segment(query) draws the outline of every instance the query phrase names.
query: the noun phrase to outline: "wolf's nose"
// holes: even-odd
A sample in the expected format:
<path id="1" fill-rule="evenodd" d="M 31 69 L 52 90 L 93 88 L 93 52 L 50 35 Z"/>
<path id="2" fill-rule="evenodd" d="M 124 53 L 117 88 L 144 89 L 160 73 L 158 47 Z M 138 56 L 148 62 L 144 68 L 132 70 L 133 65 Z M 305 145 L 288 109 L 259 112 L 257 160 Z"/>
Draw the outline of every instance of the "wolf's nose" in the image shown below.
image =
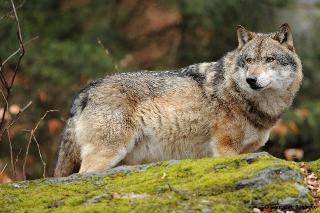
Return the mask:
<path id="1" fill-rule="evenodd" d="M 255 76 L 249 76 L 246 78 L 246 82 L 251 86 L 255 85 L 257 81 L 257 77 Z"/>

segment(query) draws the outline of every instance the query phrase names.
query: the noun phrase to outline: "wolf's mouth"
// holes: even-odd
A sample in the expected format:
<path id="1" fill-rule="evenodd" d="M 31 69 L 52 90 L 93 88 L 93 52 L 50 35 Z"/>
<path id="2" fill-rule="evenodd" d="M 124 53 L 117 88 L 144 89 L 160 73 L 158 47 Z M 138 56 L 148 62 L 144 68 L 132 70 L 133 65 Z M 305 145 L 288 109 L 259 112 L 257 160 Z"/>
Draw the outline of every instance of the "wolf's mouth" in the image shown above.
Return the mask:
<path id="1" fill-rule="evenodd" d="M 261 87 L 255 84 L 253 85 L 249 85 L 251 89 L 256 90 L 260 90 L 265 87 Z"/>
<path id="2" fill-rule="evenodd" d="M 267 87 L 267 85 L 268 87 L 270 83 L 269 83 L 265 86 L 260 86 L 256 84 L 249 84 L 250 88 L 257 91 L 261 90 Z"/>

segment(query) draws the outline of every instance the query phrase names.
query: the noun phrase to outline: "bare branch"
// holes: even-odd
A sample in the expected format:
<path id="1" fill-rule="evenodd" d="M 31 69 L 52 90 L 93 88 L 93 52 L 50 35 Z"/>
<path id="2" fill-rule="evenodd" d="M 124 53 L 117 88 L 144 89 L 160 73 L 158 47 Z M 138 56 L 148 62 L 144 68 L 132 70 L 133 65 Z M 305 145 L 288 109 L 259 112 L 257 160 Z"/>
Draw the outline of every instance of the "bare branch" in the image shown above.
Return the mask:
<path id="1" fill-rule="evenodd" d="M 10 90 L 13 84 L 20 65 L 21 60 L 25 53 L 25 50 L 23 42 L 22 35 L 21 31 L 20 24 L 19 20 L 13 0 L 11 0 L 11 3 L 13 8 L 15 19 L 17 26 L 18 32 L 17 32 L 19 43 L 20 51 L 20 55 L 17 63 L 15 69 L 14 74 L 11 80 L 10 88 Z"/>
<path id="2" fill-rule="evenodd" d="M 5 104 L 7 107 L 8 109 L 8 102 L 4 93 L 3 92 L 2 90 L 1 93 L 1 94 L 5 102 Z"/>
<path id="3" fill-rule="evenodd" d="M 2 67 L 13 57 L 20 52 L 20 48 L 18 49 L 9 56 L 1 63 Z M 40 37 L 38 36 L 36 36 L 27 41 L 22 44 L 25 46 L 26 46 L 35 40 L 36 40 Z"/>
<path id="4" fill-rule="evenodd" d="M 43 159 L 40 148 L 40 146 L 35 136 L 33 134 L 33 138 L 37 146 L 38 151 L 40 159 L 42 163 L 43 167 L 43 178 L 47 177 L 46 176 L 46 163 Z"/>
<path id="5" fill-rule="evenodd" d="M 112 58 L 108 49 L 107 49 L 99 38 L 97 38 L 97 42 L 104 50 L 107 56 L 109 56 L 112 62 L 112 64 L 113 64 L 116 71 L 119 71 L 118 65 L 116 64 L 114 59 Z"/>
<path id="6" fill-rule="evenodd" d="M 44 167 L 44 170 L 43 175 L 45 176 L 45 169 L 46 164 L 43 160 L 40 150 L 40 147 L 34 135 L 34 134 L 38 128 L 41 122 L 44 120 L 48 113 L 52 112 L 56 112 L 60 110 L 47 110 L 44 114 L 40 119 L 32 130 L 30 130 L 30 135 L 29 137 L 27 146 L 25 156 L 22 171 L 23 169 L 23 176 L 25 181 L 26 179 L 26 175 L 25 171 L 27 159 L 27 157 L 29 153 L 30 146 L 32 142 L 32 138 L 37 143 L 38 149 L 39 154 Z"/>
<path id="7" fill-rule="evenodd" d="M 22 151 L 22 149 L 21 147 L 17 155 L 15 161 L 15 163 L 16 165 L 19 159 L 19 157 Z"/>
<path id="8" fill-rule="evenodd" d="M 7 162 L 1 171 L 0 174 L 1 176 L 5 170 L 7 166 Z"/>
<path id="9" fill-rule="evenodd" d="M 10 135 L 9 128 L 7 131 L 7 137 L 9 142 L 10 154 L 10 158 L 12 173 L 12 177 L 13 175 L 14 180 L 16 180 L 16 175 L 15 168 L 13 160 L 13 154 L 12 143 Z"/>
<path id="10" fill-rule="evenodd" d="M 11 14 L 15 11 L 12 9 L 11 11 L 4 15 L 0 18 L 0 21 L 7 17 L 9 17 L 11 15 L 13 15 Z M 23 0 L 16 8 L 16 9 L 20 9 L 24 4 L 26 1 L 27 0 Z"/>
<path id="11" fill-rule="evenodd" d="M 6 97 L 2 90 L 1 89 L 1 93 L 5 102 L 5 105 L 2 113 L 0 127 L 0 132 L 1 130 L 0 137 L 0 141 L 1 141 L 3 133 L 4 133 L 5 129 L 6 128 L 1 128 L 3 125 L 5 121 L 5 117 L 8 107 L 8 100 L 9 96 L 7 95 Z"/>
<path id="12" fill-rule="evenodd" d="M 22 149 L 21 147 L 17 155 L 16 154 L 15 164 L 14 162 L 14 167 L 15 169 L 18 162 L 19 158 L 19 157 L 22 151 Z M 16 178 L 16 174 L 15 172 L 15 176 Z"/>
<path id="13" fill-rule="evenodd" d="M 42 121 L 44 120 L 48 113 L 54 112 L 58 112 L 60 110 L 47 110 L 45 113 L 40 119 L 33 130 L 36 131 Z"/>
<path id="14" fill-rule="evenodd" d="M 3 133 L 16 123 L 20 118 L 22 113 L 32 105 L 32 101 L 30 101 L 21 109 L 20 109 L 19 113 L 16 115 L 14 119 L 2 129 L 0 131 L 0 142 L 3 134 Z"/>
<path id="15" fill-rule="evenodd" d="M 26 180 L 26 174 L 25 170 L 27 159 L 29 153 L 29 149 L 32 141 L 33 131 L 34 130 L 31 130 L 27 146 L 24 160 L 22 171 L 23 175 L 23 179 Z"/>
<path id="16" fill-rule="evenodd" d="M 2 59 L 0 57 L 0 76 L 1 84 L 3 85 L 4 89 L 7 87 L 7 83 L 2 71 L 3 67 Z"/>
<path id="17" fill-rule="evenodd" d="M 99 45 L 103 48 L 107 56 L 109 56 L 109 52 L 107 48 L 105 48 L 104 44 L 102 42 L 98 37 L 97 40 L 97 41 Z"/>
<path id="18" fill-rule="evenodd" d="M 0 67 L 0 78 L 1 84 L 5 90 L 7 87 L 7 83 L 5 78 L 3 74 L 3 72 L 1 72 L 1 64 Z M 2 93 L 2 90 L 1 91 Z"/>
<path id="19" fill-rule="evenodd" d="M 9 103 L 10 96 L 11 94 L 11 90 L 17 74 L 21 61 L 25 53 L 25 50 L 23 42 L 19 19 L 17 14 L 15 5 L 13 0 L 11 0 L 11 4 L 12 6 L 15 19 L 17 27 L 17 35 L 19 43 L 19 50 L 20 54 L 14 70 L 14 73 L 11 79 L 10 83 L 9 83 L 5 80 L 4 76 L 1 76 L 1 80 L 2 78 L 5 82 L 4 86 L 6 89 L 6 94 L 5 99 L 7 103 Z M 0 123 L 0 130 L 4 128 L 3 127 L 5 122 L 5 115 L 8 109 L 8 104 L 7 104 L 6 104 L 3 111 Z M 2 63 L 1 62 L 0 69 L 2 72 L 3 67 Z"/>

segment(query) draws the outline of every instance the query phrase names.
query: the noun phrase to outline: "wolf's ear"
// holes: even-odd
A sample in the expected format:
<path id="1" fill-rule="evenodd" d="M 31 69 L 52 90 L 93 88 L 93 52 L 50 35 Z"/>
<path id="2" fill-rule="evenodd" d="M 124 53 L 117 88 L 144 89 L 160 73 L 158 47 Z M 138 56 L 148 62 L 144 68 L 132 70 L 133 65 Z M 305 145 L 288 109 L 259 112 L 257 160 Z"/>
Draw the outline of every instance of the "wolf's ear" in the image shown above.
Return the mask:
<path id="1" fill-rule="evenodd" d="M 281 44 L 285 46 L 290 50 L 294 52 L 293 39 L 292 33 L 290 27 L 286 22 L 279 27 L 278 33 L 277 31 L 273 37 L 273 39 L 278 41 Z"/>
<path id="2" fill-rule="evenodd" d="M 238 41 L 239 43 L 238 48 L 240 48 L 249 41 L 254 38 L 255 34 L 255 33 L 249 31 L 242 26 L 241 25 L 237 25 L 237 31 Z"/>

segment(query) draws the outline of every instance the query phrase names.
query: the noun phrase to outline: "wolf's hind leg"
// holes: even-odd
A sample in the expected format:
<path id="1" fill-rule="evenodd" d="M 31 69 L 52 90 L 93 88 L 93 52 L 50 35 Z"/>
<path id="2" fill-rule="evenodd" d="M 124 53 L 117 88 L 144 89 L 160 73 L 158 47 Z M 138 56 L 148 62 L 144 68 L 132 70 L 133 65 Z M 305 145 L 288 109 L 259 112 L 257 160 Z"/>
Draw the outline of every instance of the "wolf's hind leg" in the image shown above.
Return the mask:
<path id="1" fill-rule="evenodd" d="M 128 153 L 133 149 L 135 137 L 130 137 L 130 139 L 124 140 L 118 143 L 103 143 L 98 145 L 94 144 L 88 144 L 82 147 L 81 154 L 82 160 L 80 168 L 79 173 L 88 172 L 102 171 L 113 167 L 117 165 L 120 161 L 124 159 Z"/>
<path id="2" fill-rule="evenodd" d="M 82 112 L 77 121 L 76 128 L 76 133 L 77 141 L 80 145 L 81 159 L 81 164 L 79 173 L 88 172 L 101 171 L 116 166 L 119 162 L 125 158 L 128 153 L 133 149 L 136 137 L 138 135 L 137 128 L 133 120 L 133 113 L 130 107 L 129 107 L 123 103 L 123 97 L 119 94 L 111 94 L 114 100 L 98 105 L 93 105 L 93 101 L 88 103 L 86 107 Z M 102 99 L 97 99 L 97 97 L 91 97 L 97 102 L 102 101 Z"/>
<path id="3" fill-rule="evenodd" d="M 126 148 L 123 147 L 118 150 L 114 150 L 110 149 L 106 150 L 102 150 L 97 147 L 97 148 L 92 149 L 83 157 L 79 173 L 88 172 L 101 171 L 110 168 L 114 167 L 116 165 L 126 156 L 127 152 Z"/>

